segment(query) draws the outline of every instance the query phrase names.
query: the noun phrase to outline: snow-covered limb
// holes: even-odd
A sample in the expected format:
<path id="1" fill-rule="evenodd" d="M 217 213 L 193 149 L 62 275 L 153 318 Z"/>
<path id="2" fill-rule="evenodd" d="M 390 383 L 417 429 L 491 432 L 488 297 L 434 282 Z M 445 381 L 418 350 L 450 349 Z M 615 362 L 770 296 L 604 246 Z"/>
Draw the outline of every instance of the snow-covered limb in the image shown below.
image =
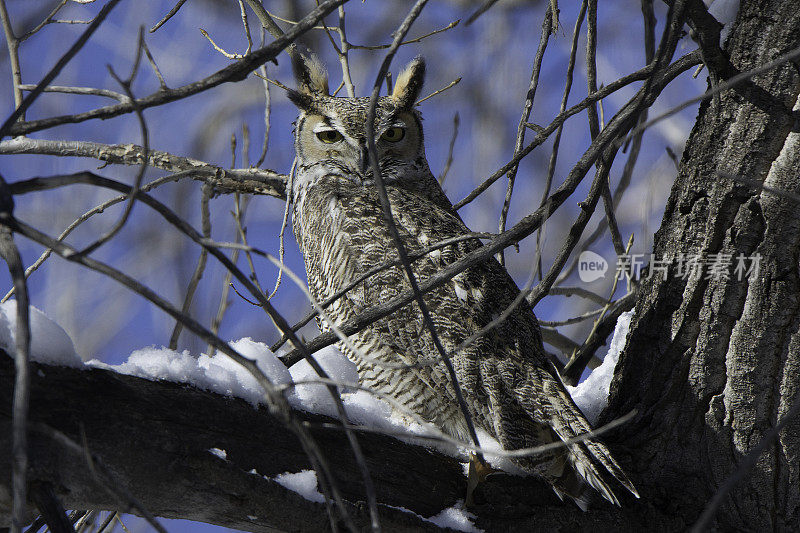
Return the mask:
<path id="1" fill-rule="evenodd" d="M 31 424 L 35 428 L 44 423 L 80 443 L 84 434 L 88 447 L 153 515 L 204 521 L 250 531 L 268 531 L 270 527 L 287 530 L 320 531 L 327 526 L 323 504 L 308 501 L 265 477 L 310 469 L 310 464 L 295 436 L 261 407 L 256 408 L 246 401 L 167 381 L 153 381 L 98 368 L 82 369 L 33 363 Z M 461 464 L 453 457 L 380 434 L 362 433 L 358 434 L 377 490 L 383 528 L 393 531 L 435 531 L 439 528 L 397 508 L 405 508 L 423 517 L 434 517 L 464 498 L 465 482 Z M 476 512 L 476 528 L 492 531 L 513 526 L 532 531 L 539 527 L 555 528 L 567 513 L 573 520 L 589 520 L 579 509 L 561 504 L 547 485 L 534 479 L 496 473 L 484 483 Z M 114 509 L 120 504 L 96 483 L 82 456 L 76 457 L 36 430 L 31 436 L 32 480 L 53 480 L 59 497 L 68 508 Z M 361 478 L 343 432 L 321 426 L 338 422 L 328 417 L 300 412 L 296 414 L 312 425 L 312 433 L 325 454 L 345 498 L 354 504 L 364 499 Z M 9 452 L 9 411 L 13 366 L 11 357 L 0 356 L 0 454 Z M 600 504 L 591 514 L 592 523 L 614 524 L 624 510 Z M 0 493 L 9 485 L 9 463 L 0 461 Z M 364 509 L 354 505 L 351 512 L 359 524 L 369 523 Z M 6 518 L 0 499 L 0 525 Z"/>

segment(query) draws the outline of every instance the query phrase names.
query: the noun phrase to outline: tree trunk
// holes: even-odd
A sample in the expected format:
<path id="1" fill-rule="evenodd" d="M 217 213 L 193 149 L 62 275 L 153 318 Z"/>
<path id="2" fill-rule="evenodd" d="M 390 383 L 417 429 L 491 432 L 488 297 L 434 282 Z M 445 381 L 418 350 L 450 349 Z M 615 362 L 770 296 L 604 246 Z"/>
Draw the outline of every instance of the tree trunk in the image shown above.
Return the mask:
<path id="1" fill-rule="evenodd" d="M 629 453 L 630 467 L 644 499 L 669 514 L 678 513 L 690 524 L 742 460 L 789 411 L 798 396 L 800 347 L 800 310 L 798 278 L 798 244 L 800 240 L 800 203 L 743 180 L 796 194 L 800 193 L 800 138 L 796 120 L 800 87 L 797 65 L 789 63 L 767 71 L 701 105 L 698 120 L 690 136 L 654 247 L 655 259 L 673 259 L 666 280 L 657 274 L 643 282 L 626 347 L 612 385 L 612 396 L 604 420 L 636 408 L 635 419 L 613 437 Z M 753 469 L 734 487 L 715 516 L 719 528 L 760 531 L 800 529 L 800 492 L 798 488 L 800 421 L 795 417 L 759 457 Z M 728 46 L 732 67 L 743 72 L 769 62 L 800 46 L 800 10 L 794 1 L 743 1 Z M 760 255 L 760 271 L 740 280 L 732 266 L 728 280 L 705 267 L 701 275 L 684 280 L 677 266 L 681 258 L 699 254 L 713 262 L 714 254 L 730 255 L 734 267 L 740 254 L 746 257 Z"/>

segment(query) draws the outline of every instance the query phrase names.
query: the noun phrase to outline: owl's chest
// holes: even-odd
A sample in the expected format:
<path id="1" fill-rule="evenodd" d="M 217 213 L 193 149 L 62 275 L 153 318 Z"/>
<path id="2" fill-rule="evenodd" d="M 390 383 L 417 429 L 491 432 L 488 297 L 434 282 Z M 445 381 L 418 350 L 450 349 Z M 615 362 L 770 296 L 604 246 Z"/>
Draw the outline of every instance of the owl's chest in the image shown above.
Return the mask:
<path id="1" fill-rule="evenodd" d="M 385 237 L 381 234 L 382 224 L 380 207 L 375 205 L 369 197 L 361 196 L 334 186 L 308 188 L 295 204 L 294 231 L 304 258 L 310 290 L 317 300 L 324 300 L 347 289 L 347 297 L 342 300 L 360 306 L 365 298 L 365 285 L 357 283 L 361 277 L 385 258 Z"/>

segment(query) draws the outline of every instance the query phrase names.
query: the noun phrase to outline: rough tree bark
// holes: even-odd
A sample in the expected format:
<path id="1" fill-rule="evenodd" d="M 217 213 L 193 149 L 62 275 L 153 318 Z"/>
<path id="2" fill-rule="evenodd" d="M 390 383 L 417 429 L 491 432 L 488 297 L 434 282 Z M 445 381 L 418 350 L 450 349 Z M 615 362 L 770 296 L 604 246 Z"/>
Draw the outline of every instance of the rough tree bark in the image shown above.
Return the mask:
<path id="1" fill-rule="evenodd" d="M 666 279 L 654 276 L 643 284 L 625 350 L 612 385 L 612 397 L 605 419 L 635 408 L 639 415 L 614 436 L 630 452 L 630 468 L 646 501 L 691 523 L 748 452 L 752 450 L 798 399 L 800 343 L 800 288 L 798 284 L 798 244 L 800 240 L 800 203 L 745 183 L 742 178 L 795 194 L 800 193 L 800 143 L 797 118 L 800 81 L 797 64 L 790 63 L 769 71 L 701 105 L 699 117 L 689 139 L 655 244 L 656 259 L 700 254 L 761 255 L 760 274 L 744 279 L 681 279 L 673 265 Z M 798 487 L 800 420 L 794 419 L 759 458 L 753 470 L 737 485 L 716 514 L 718 527 L 724 530 L 779 531 L 800 529 L 800 491 Z M 727 48 L 735 73 L 763 65 L 800 46 L 800 11 L 794 1 L 743 1 Z"/>

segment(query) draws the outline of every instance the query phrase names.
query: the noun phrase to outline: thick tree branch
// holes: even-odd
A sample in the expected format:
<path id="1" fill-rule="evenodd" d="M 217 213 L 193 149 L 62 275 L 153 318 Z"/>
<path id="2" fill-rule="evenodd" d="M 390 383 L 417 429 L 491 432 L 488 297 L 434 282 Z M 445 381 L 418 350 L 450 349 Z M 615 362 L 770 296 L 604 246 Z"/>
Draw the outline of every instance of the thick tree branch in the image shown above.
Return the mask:
<path id="1" fill-rule="evenodd" d="M 81 443 L 85 437 L 89 452 L 115 474 L 116 478 L 152 515 L 201 521 L 254 532 L 326 530 L 327 522 L 324 504 L 307 501 L 268 478 L 312 468 L 295 435 L 264 408 L 255 408 L 248 403 L 172 382 L 156 382 L 99 369 L 76 369 L 32 363 L 30 422 L 35 427 L 48 426 Z M 412 515 L 390 507 L 403 507 L 424 516 L 433 516 L 463 498 L 466 482 L 461 463 L 451 457 L 377 433 L 363 432 L 359 436 L 375 485 L 383 528 L 393 531 L 442 531 Z M 623 520 L 633 525 L 622 532 L 673 521 L 640 503 L 621 509 L 601 502 L 587 514 L 570 503 L 561 503 L 547 485 L 536 480 L 495 473 L 476 491 L 477 526 L 487 530 L 546 531 L 571 523 L 577 529 L 618 530 Z M 117 509 L 119 503 L 92 475 L 80 458 L 40 431 L 31 432 L 29 478 L 33 481 L 51 481 L 56 495 L 67 508 Z M 370 517 L 359 501 L 363 496 L 363 481 L 343 433 L 334 419 L 298 412 L 324 452 L 357 525 L 368 526 Z M 8 453 L 13 360 L 0 350 L 0 453 Z M 9 462 L 0 462 L 0 489 L 10 486 Z M 214 447 L 227 452 L 224 460 L 208 451 Z M 0 526 L 8 521 L 7 511 L 0 505 Z"/>
<path id="2" fill-rule="evenodd" d="M 147 160 L 149 166 L 172 172 L 180 172 L 191 171 L 191 178 L 202 181 L 214 187 L 215 193 L 226 193 L 237 192 L 249 194 L 258 194 L 284 198 L 287 177 L 272 170 L 255 168 L 227 169 L 191 158 L 179 156 L 159 150 L 149 150 Z M 110 164 L 131 165 L 140 165 L 144 157 L 144 148 L 134 144 L 107 144 L 84 141 L 64 141 L 24 138 L 17 138 L 0 142 L 0 154 L 28 154 L 49 155 L 65 157 L 90 157 Z"/>

